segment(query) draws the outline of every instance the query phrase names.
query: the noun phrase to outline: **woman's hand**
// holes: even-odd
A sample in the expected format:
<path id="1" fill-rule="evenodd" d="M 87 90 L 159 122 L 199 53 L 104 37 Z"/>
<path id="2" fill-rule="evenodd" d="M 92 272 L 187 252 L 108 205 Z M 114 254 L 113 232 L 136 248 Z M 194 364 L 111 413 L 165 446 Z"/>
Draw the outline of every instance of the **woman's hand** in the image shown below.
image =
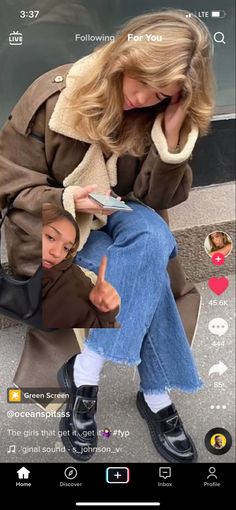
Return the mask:
<path id="1" fill-rule="evenodd" d="M 103 255 L 101 262 L 98 273 L 96 284 L 90 293 L 89 298 L 93 305 L 97 308 L 102 312 L 108 312 L 116 309 L 120 304 L 120 296 L 112 286 L 105 280 L 105 276 L 107 264 L 107 257 Z"/>
<path id="2" fill-rule="evenodd" d="M 183 103 L 180 97 L 179 93 L 173 96 L 170 103 L 166 109 L 164 113 L 164 130 L 168 145 L 169 150 L 174 150 L 178 144 L 180 131 L 184 121 L 186 117 L 186 110 L 184 110 Z"/>
<path id="3" fill-rule="evenodd" d="M 96 213 L 103 214 L 108 216 L 116 212 L 112 209 L 108 209 L 102 208 L 94 201 L 88 197 L 88 194 L 96 190 L 97 186 L 96 184 L 92 184 L 94 185 L 90 185 L 83 187 L 77 187 L 76 191 L 74 193 L 74 199 L 75 207 L 76 211 L 89 213 L 94 214 Z M 110 195 L 111 194 L 111 190 L 106 191 L 106 195 Z"/>

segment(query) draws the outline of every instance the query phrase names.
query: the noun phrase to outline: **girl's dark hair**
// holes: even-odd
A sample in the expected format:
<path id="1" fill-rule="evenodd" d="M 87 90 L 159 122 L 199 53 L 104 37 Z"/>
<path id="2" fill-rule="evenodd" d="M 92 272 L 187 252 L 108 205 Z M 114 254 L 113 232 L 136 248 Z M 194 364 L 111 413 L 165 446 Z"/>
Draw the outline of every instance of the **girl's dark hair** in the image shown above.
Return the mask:
<path id="1" fill-rule="evenodd" d="M 76 238 L 74 244 L 68 254 L 66 258 L 71 258 L 75 256 L 77 252 L 78 247 L 80 238 L 80 234 L 78 225 L 76 221 L 70 213 L 61 207 L 58 206 L 52 203 L 43 203 L 42 208 L 42 225 L 46 225 L 61 218 L 67 219 L 70 223 L 74 226 L 76 234 Z"/>

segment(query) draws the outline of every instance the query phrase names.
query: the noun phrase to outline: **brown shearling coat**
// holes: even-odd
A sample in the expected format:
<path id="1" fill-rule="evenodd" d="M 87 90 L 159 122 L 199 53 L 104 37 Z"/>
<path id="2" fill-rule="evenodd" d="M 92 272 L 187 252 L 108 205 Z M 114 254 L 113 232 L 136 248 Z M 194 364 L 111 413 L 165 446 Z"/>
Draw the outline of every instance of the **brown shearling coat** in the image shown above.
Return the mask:
<path id="1" fill-rule="evenodd" d="M 61 92 L 65 87 L 66 76 L 72 64 L 66 64 L 50 71 L 40 77 L 29 87 L 13 109 L 0 134 L 0 209 L 5 208 L 9 199 L 13 201 L 14 208 L 6 219 L 6 238 L 9 263 L 14 272 L 21 275 L 32 275 L 41 261 L 41 212 L 42 202 L 53 202 L 62 206 L 63 181 L 82 160 L 88 149 L 88 144 L 50 130 L 48 123 Z M 163 163 L 153 143 L 146 158 L 137 158 L 127 155 L 120 157 L 117 164 L 118 172 L 118 181 L 114 191 L 122 196 L 132 192 L 144 203 L 151 207 L 167 218 L 166 213 L 161 211 L 169 208 L 187 199 L 192 181 L 192 174 L 188 162 L 173 164 Z M 28 330 L 24 351 L 15 378 L 15 383 L 20 386 L 57 386 L 56 373 L 65 360 L 80 350 L 72 329 L 65 329 L 55 332 L 46 333 L 35 329 Z M 186 280 L 177 257 L 169 263 L 168 269 L 171 279 L 172 287 L 185 329 L 190 342 L 194 333 L 199 307 L 199 296 L 194 286 Z"/>
<path id="2" fill-rule="evenodd" d="M 93 304 L 89 299 L 89 295 L 94 286 L 89 278 L 87 277 L 79 266 L 73 263 L 72 259 L 66 259 L 50 268 L 43 270 L 42 295 L 42 308 L 43 324 L 45 329 L 62 328 L 111 328 L 115 327 L 116 317 L 119 311 L 119 307 L 108 312 L 102 312 L 97 308 Z"/>

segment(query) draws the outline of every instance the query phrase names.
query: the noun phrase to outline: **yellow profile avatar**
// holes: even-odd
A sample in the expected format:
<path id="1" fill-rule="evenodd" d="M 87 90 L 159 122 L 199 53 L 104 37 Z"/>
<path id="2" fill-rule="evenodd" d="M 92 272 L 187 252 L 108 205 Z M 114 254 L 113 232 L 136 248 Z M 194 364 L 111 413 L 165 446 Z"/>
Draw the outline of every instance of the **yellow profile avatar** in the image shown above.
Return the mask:
<path id="1" fill-rule="evenodd" d="M 220 434 L 215 434 L 211 437 L 210 442 L 213 447 L 217 449 L 219 449 L 223 448 L 226 444 L 226 438 L 223 434 L 219 433 Z"/>
<path id="2" fill-rule="evenodd" d="M 9 389 L 8 392 L 8 401 L 12 403 L 19 402 L 21 402 L 21 390 L 19 389 Z"/>

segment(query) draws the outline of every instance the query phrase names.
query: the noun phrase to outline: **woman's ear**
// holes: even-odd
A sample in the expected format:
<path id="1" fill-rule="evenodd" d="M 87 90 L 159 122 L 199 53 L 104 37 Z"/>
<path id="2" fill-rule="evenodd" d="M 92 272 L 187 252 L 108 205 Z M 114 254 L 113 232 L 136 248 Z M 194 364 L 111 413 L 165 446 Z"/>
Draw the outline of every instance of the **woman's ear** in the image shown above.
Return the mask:
<path id="1" fill-rule="evenodd" d="M 173 104 L 175 104 L 186 98 L 186 92 L 182 91 L 181 91 L 177 93 L 172 96 L 171 99 L 170 103 Z"/>
<path id="2" fill-rule="evenodd" d="M 181 96 L 179 92 L 175 94 L 171 97 L 170 105 L 171 104 L 175 104 L 179 102 L 180 100 L 180 98 Z"/>

